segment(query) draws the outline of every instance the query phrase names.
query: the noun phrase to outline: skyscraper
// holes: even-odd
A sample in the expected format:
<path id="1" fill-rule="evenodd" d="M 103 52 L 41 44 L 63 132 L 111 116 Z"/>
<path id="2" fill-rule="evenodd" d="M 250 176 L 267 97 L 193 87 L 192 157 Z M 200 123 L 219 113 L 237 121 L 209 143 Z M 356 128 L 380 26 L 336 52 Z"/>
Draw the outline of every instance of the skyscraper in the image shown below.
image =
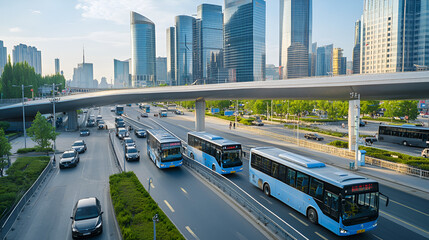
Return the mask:
<path id="1" fill-rule="evenodd" d="M 75 87 L 84 88 L 94 88 L 93 69 L 93 64 L 91 63 L 86 63 L 85 60 L 85 56 L 83 53 L 83 62 L 80 64 L 78 64 L 77 68 L 74 68 L 73 76 L 73 80 L 72 81 L 71 86 Z"/>
<path id="2" fill-rule="evenodd" d="M 361 45 L 361 73 L 383 73 L 392 72 L 413 71 L 420 66 L 429 66 L 429 43 L 428 39 L 429 31 L 429 2 L 420 0 L 365 0 L 361 28 L 362 32 Z"/>
<path id="3" fill-rule="evenodd" d="M 0 75 L 2 74 L 4 67 L 7 63 L 7 49 L 8 48 L 4 47 L 3 41 L 0 40 Z"/>
<path id="4" fill-rule="evenodd" d="M 197 18 L 194 30 L 194 73 L 193 71 L 194 80 L 201 80 L 201 82 L 210 83 L 207 78 L 207 69 L 210 63 L 212 54 L 217 55 L 223 49 L 223 21 L 222 6 L 209 4 L 202 4 L 197 7 Z"/>
<path id="5" fill-rule="evenodd" d="M 175 76 L 177 85 L 184 85 L 193 83 L 193 31 L 195 24 L 195 18 L 190 16 L 180 15 L 175 17 L 175 29 L 176 45 L 175 68 L 176 72 Z"/>
<path id="6" fill-rule="evenodd" d="M 343 49 L 339 48 L 334 48 L 333 51 L 333 57 L 332 64 L 333 64 L 332 71 L 332 75 L 335 76 L 341 75 L 342 71 L 343 51 Z"/>
<path id="7" fill-rule="evenodd" d="M 167 37 L 166 35 L 167 41 L 167 78 L 169 86 L 178 84 L 175 81 L 175 60 L 176 62 L 175 55 L 175 29 L 174 27 L 171 27 L 167 28 Z"/>
<path id="8" fill-rule="evenodd" d="M 333 44 L 328 45 L 322 46 L 317 48 L 316 59 L 316 76 L 325 76 L 331 74 L 332 74 L 332 69 L 333 63 L 332 65 L 333 48 Z"/>
<path id="9" fill-rule="evenodd" d="M 151 86 L 155 85 L 156 81 L 156 57 L 155 34 L 155 25 L 152 21 L 145 17 L 135 12 L 131 12 L 131 42 L 132 54 L 131 63 L 132 87 Z"/>
<path id="10" fill-rule="evenodd" d="M 296 78 L 309 76 L 309 54 L 312 41 L 312 0 L 280 0 L 280 50 L 279 56 L 280 58 L 280 64 L 283 68 L 283 79 Z"/>
<path id="11" fill-rule="evenodd" d="M 224 67 L 229 71 L 229 81 L 234 82 L 257 81 L 265 81 L 266 56 L 265 41 L 266 15 L 266 2 L 263 0 L 225 0 L 224 21 Z"/>
<path id="12" fill-rule="evenodd" d="M 60 62 L 58 58 L 56 58 L 55 61 L 55 74 L 60 74 Z"/>
<path id="13" fill-rule="evenodd" d="M 165 57 L 157 57 L 156 60 L 156 71 L 157 81 L 157 85 L 167 83 L 167 58 Z"/>
<path id="14" fill-rule="evenodd" d="M 359 74 L 360 72 L 360 54 L 361 36 L 361 21 L 360 19 L 355 22 L 355 36 L 354 40 L 353 57 L 353 74 Z"/>
<path id="15" fill-rule="evenodd" d="M 114 59 L 114 88 L 127 88 L 131 87 L 129 64 L 130 60 L 121 61 L 116 59 Z"/>
<path id="16" fill-rule="evenodd" d="M 37 48 L 36 47 L 28 46 L 24 44 L 20 44 L 16 46 L 14 46 L 13 53 L 13 63 L 15 64 L 19 62 L 27 62 L 30 66 L 34 68 L 36 73 L 38 74 L 42 74 L 41 51 L 37 50 Z"/>

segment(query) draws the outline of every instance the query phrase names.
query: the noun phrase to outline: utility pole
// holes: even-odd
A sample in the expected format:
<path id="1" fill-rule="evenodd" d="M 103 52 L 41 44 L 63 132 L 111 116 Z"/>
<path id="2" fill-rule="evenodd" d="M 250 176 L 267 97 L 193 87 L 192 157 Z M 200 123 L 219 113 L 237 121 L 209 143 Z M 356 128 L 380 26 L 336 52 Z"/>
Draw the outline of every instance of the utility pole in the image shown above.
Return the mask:
<path id="1" fill-rule="evenodd" d="M 55 87 L 58 86 L 63 85 L 60 83 L 58 84 L 52 83 L 52 97 L 51 101 L 53 104 L 53 115 L 52 124 L 54 128 L 54 132 L 56 128 L 56 114 L 55 103 L 59 101 L 60 100 L 59 98 L 55 98 Z M 53 162 L 57 161 L 56 160 L 56 138 L 54 138 L 54 154 Z"/>
<path id="2" fill-rule="evenodd" d="M 32 87 L 32 85 L 23 86 L 25 85 L 23 84 L 21 85 L 22 93 L 22 103 L 23 119 L 23 125 L 24 141 L 24 147 L 27 148 L 26 141 L 27 133 L 26 135 L 26 130 L 25 115 L 25 111 L 24 94 L 24 88 L 27 87 Z M 19 87 L 19 85 L 11 85 L 14 87 Z"/>

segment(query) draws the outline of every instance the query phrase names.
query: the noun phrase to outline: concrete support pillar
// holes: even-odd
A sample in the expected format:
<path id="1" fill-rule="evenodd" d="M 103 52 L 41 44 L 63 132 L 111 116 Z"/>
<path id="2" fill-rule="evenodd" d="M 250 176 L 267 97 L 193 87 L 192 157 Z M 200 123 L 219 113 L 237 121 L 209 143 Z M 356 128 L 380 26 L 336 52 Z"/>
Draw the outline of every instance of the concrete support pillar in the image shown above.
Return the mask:
<path id="1" fill-rule="evenodd" d="M 348 134 L 349 146 L 349 150 L 353 151 L 355 150 L 356 142 L 355 143 L 356 137 L 356 132 L 358 131 L 359 125 L 359 121 L 355 120 L 359 117 L 360 113 L 360 100 L 351 100 L 349 101 L 348 122 Z"/>
<path id="2" fill-rule="evenodd" d="M 67 112 L 68 118 L 67 125 L 68 131 L 74 131 L 78 130 L 78 119 L 76 110 L 74 111 Z"/>
<path id="3" fill-rule="evenodd" d="M 205 115 L 206 103 L 204 98 L 200 98 L 196 100 L 195 104 L 196 108 L 195 115 L 195 130 L 198 131 L 205 131 Z"/>

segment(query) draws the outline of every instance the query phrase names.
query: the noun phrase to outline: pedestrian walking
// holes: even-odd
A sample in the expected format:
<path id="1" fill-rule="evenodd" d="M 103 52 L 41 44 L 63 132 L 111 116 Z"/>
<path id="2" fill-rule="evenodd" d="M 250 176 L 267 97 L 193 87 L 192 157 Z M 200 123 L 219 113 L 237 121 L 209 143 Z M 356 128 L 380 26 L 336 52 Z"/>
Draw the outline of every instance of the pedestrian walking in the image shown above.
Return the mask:
<path id="1" fill-rule="evenodd" d="M 229 128 L 231 131 L 232 123 L 233 122 L 230 122 L 229 124 Z"/>
<path id="2" fill-rule="evenodd" d="M 235 129 L 236 125 L 235 121 L 233 124 L 233 129 Z"/>

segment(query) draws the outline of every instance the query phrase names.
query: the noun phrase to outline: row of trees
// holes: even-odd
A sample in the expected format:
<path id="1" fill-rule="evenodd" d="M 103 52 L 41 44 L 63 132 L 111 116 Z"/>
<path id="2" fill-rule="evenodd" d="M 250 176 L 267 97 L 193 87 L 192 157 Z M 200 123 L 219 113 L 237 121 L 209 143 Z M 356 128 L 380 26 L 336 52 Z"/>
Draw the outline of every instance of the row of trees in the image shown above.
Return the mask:
<path id="1" fill-rule="evenodd" d="M 238 100 L 239 109 L 256 114 L 264 114 L 271 113 L 271 110 L 279 116 L 294 115 L 305 115 L 314 111 L 326 112 L 329 119 L 337 119 L 348 115 L 348 110 L 349 106 L 348 101 L 338 101 L 316 100 L 312 101 L 308 100 L 273 100 L 272 105 L 270 100 Z M 409 121 L 417 118 L 418 114 L 418 110 L 417 107 L 418 101 L 399 100 L 397 101 L 361 101 L 361 114 L 371 116 L 376 114 L 379 109 L 385 109 L 384 116 L 387 117 L 399 117 L 408 116 Z M 218 108 L 221 110 L 225 110 L 230 108 L 235 109 L 235 105 L 237 101 L 223 100 L 218 101 L 207 101 L 206 104 L 207 108 Z M 186 108 L 195 108 L 195 102 L 191 101 L 183 102 L 177 103 Z"/>
<path id="2" fill-rule="evenodd" d="M 12 87 L 15 85 L 21 86 L 23 83 L 25 86 L 32 85 L 32 87 L 24 89 L 24 96 L 31 99 L 32 95 L 31 89 L 33 89 L 34 96 L 39 96 L 39 87 L 46 85 L 44 84 L 52 85 L 52 83 L 58 84 L 62 84 L 59 88 L 60 92 L 65 86 L 65 80 L 64 76 L 57 74 L 58 75 L 46 76 L 42 77 L 40 74 L 36 74 L 34 68 L 30 66 L 27 62 L 21 63 L 11 64 L 10 57 L 8 63 L 5 65 L 4 70 L 0 78 L 0 93 L 2 96 L 2 98 L 22 98 L 22 91 L 20 87 Z"/>

